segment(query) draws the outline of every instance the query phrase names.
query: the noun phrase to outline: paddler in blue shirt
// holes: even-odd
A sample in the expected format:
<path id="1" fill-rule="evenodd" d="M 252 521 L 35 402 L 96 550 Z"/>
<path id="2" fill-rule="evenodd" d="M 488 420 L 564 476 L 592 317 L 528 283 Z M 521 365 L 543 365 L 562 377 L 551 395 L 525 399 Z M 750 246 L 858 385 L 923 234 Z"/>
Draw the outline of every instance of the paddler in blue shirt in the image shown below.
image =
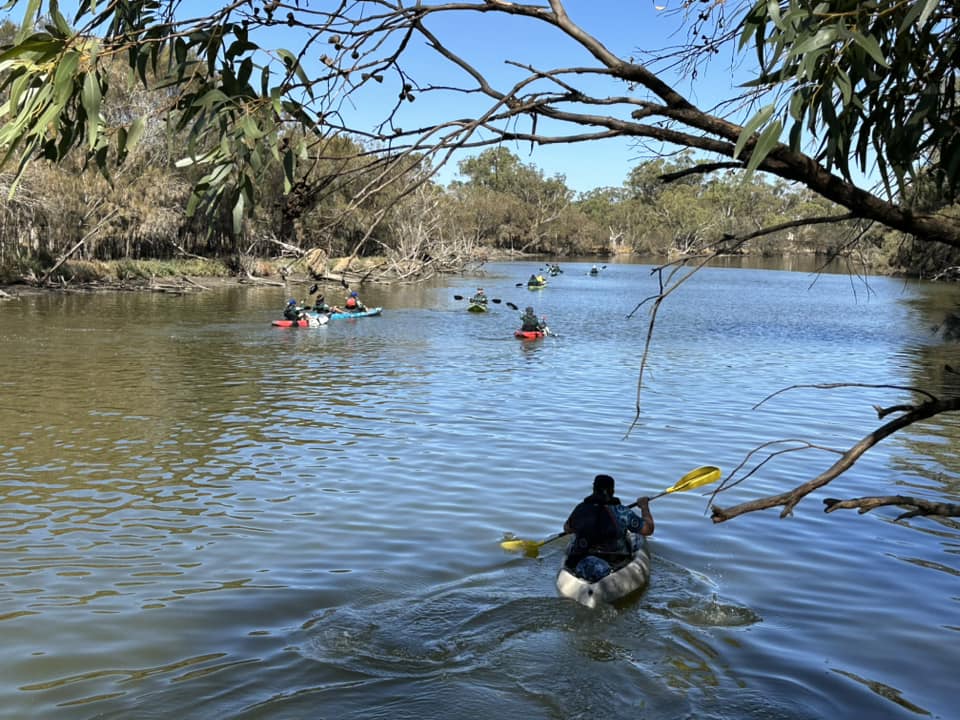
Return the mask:
<path id="1" fill-rule="evenodd" d="M 614 494 L 614 478 L 601 473 L 594 478 L 592 493 L 576 506 L 564 525 L 564 532 L 576 534 L 568 550 L 566 565 L 575 574 L 592 583 L 611 573 L 612 567 L 629 559 L 634 551 L 633 539 L 628 533 L 646 537 L 653 534 L 655 525 L 649 506 L 650 498 L 641 496 L 637 500 L 640 516 L 624 505 Z"/>

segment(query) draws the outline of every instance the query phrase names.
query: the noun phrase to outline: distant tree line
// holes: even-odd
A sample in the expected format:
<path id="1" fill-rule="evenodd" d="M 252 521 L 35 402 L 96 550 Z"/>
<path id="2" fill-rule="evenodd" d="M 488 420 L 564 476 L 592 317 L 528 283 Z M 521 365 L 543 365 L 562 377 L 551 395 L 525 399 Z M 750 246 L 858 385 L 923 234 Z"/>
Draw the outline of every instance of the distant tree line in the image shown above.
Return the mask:
<path id="1" fill-rule="evenodd" d="M 127 141 L 124 160 L 107 179 L 78 151 L 26 166 L 18 178 L 10 170 L 0 176 L 0 275 L 4 280 L 38 276 L 69 252 L 75 260 L 162 260 L 188 256 L 222 259 L 237 272 L 252 258 L 317 251 L 326 257 L 388 256 L 409 266 L 408 275 L 457 270 L 488 257 L 491 250 L 551 255 L 641 254 L 668 258 L 697 253 L 721 237 L 758 237 L 737 243 L 732 252 L 770 256 L 807 252 L 827 257 L 855 252 L 873 268 L 942 277 L 960 263 L 956 249 L 931 243 L 913 244 L 893 230 L 852 221 L 824 226 L 799 221 L 818 216 L 836 216 L 841 209 L 805 187 L 725 169 L 705 174 L 691 150 L 636 165 L 620 187 L 605 187 L 578 194 L 568 187 L 564 176 L 548 177 L 533 164 L 525 164 L 502 144 L 458 162 L 459 178 L 445 187 L 432 181 L 433 168 L 425 157 L 410 154 L 402 161 L 379 165 L 366 160 L 383 150 L 341 133 L 328 138 L 312 154 L 300 182 L 292 186 L 278 166 L 253 195 L 260 199 L 256 207 L 195 213 L 203 197 L 195 192 L 206 181 L 196 164 L 179 162 L 191 140 L 176 108 L 161 107 L 173 97 L 130 78 L 119 60 L 110 76 L 111 91 L 99 111 L 104 123 L 138 136 Z M 270 147 L 251 126 L 247 162 L 266 167 Z M 7 21 L 0 28 L 0 45 L 11 44 L 17 28 Z M 299 144 L 292 126 L 276 142 L 280 148 Z M 936 193 L 928 188 L 930 206 L 936 204 Z"/>

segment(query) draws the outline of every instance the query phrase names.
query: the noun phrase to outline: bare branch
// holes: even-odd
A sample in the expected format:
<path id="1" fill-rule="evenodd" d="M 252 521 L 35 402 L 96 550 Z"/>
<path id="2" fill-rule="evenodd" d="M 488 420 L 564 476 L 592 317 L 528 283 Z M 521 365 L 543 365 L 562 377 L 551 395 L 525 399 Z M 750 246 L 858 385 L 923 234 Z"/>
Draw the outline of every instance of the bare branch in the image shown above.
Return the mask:
<path id="1" fill-rule="evenodd" d="M 885 438 L 906 427 L 944 412 L 954 412 L 960 409 L 960 397 L 944 400 L 931 399 L 917 405 L 909 406 L 910 410 L 899 417 L 876 429 L 842 454 L 841 458 L 825 471 L 809 481 L 798 486 L 787 492 L 754 500 L 726 509 L 713 504 L 711 515 L 714 523 L 719 523 L 749 512 L 777 507 L 782 507 L 781 518 L 789 516 L 800 501 L 813 491 L 828 484 L 848 470 L 871 448 Z M 838 384 L 833 387 L 858 386 L 854 384 Z M 864 386 L 868 387 L 891 387 L 889 386 Z M 930 397 L 929 393 L 921 393 Z M 780 393 L 774 393 L 771 397 Z"/>
<path id="2" fill-rule="evenodd" d="M 674 172 L 660 175 L 659 179 L 665 183 L 670 183 L 688 176 L 708 174 L 723 169 L 742 169 L 746 166 L 741 162 L 733 161 L 729 162 L 702 163 Z"/>
<path id="3" fill-rule="evenodd" d="M 896 521 L 919 516 L 936 516 L 953 517 L 960 516 L 960 504 L 934 502 L 910 496 L 894 495 L 896 496 L 877 496 L 856 498 L 844 500 L 829 498 L 822 500 L 825 506 L 824 512 L 829 513 L 839 509 L 857 509 L 859 513 L 863 514 L 879 507 L 888 506 L 910 507 L 914 509 L 896 516 Z"/>

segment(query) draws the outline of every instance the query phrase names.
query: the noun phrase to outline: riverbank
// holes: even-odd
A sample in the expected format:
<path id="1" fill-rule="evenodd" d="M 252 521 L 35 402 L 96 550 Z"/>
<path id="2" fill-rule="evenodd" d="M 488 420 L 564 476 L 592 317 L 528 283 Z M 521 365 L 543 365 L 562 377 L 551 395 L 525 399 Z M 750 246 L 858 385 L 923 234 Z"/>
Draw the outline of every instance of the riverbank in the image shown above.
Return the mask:
<path id="1" fill-rule="evenodd" d="M 417 259 L 395 259 L 382 256 L 328 258 L 322 251 L 311 250 L 298 257 L 257 258 L 245 256 L 228 260 L 193 257 L 164 260 L 130 260 L 104 261 L 64 259 L 47 270 L 28 267 L 7 270 L 0 274 L 0 300 L 41 293 L 56 292 L 73 293 L 143 291 L 183 294 L 232 285 L 260 285 L 281 287 L 301 283 L 351 287 L 369 283 L 419 282 L 439 274 L 460 273 L 478 269 L 488 262 L 513 260 L 527 256 L 519 252 L 486 248 L 477 257 L 461 260 L 455 265 L 441 264 L 431 258 Z"/>
<path id="2" fill-rule="evenodd" d="M 167 260 L 65 261 L 43 275 L 30 271 L 21 274 L 17 280 L 0 279 L 0 299 L 13 299 L 20 296 L 48 293 L 153 292 L 184 294 L 240 284 L 284 287 L 290 284 L 306 283 L 335 284 L 346 287 L 367 282 L 391 282 L 396 273 L 391 271 L 392 264 L 385 258 L 337 258 L 311 262 L 308 257 L 297 259 L 275 259 L 243 258 L 234 266 L 220 260 L 197 258 Z"/>

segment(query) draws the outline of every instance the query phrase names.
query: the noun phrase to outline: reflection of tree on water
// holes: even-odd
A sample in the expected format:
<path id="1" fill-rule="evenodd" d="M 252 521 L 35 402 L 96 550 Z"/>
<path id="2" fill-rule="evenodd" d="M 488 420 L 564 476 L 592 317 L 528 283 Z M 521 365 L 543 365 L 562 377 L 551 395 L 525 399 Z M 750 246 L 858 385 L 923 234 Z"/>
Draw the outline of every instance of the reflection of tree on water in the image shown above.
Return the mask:
<path id="1" fill-rule="evenodd" d="M 940 493 L 943 500 L 906 494 L 880 495 L 844 499 L 824 498 L 825 513 L 840 509 L 857 509 L 861 514 L 886 505 L 903 509 L 897 520 L 920 516 L 960 517 L 960 504 L 949 502 L 960 489 L 960 480 L 945 483 L 942 473 L 957 468 L 957 454 L 953 449 L 960 440 L 960 347 L 960 314 L 955 286 L 924 285 L 907 301 L 915 312 L 919 325 L 929 327 L 929 342 L 914 340 L 909 348 L 910 365 L 905 371 L 916 379 L 909 385 L 854 383 L 822 383 L 790 386 L 777 391 L 761 401 L 758 406 L 783 393 L 854 388 L 896 393 L 895 405 L 872 405 L 880 424 L 849 448 L 827 448 L 800 440 L 776 440 L 754 448 L 720 485 L 713 497 L 745 481 L 780 455 L 806 450 L 827 450 L 841 456 L 829 468 L 815 477 L 789 490 L 726 508 L 712 505 L 712 519 L 718 523 L 754 511 L 779 507 L 783 518 L 790 515 L 801 500 L 851 469 L 866 453 L 883 440 L 916 424 L 913 431 L 896 436 L 903 446 L 921 457 L 930 458 L 932 466 L 909 462 L 911 474 L 931 481 L 915 483 L 918 489 Z M 890 478 L 899 486 L 907 485 L 900 478 Z"/>
<path id="2" fill-rule="evenodd" d="M 928 283 L 918 286 L 916 293 L 908 302 L 923 324 L 930 329 L 931 342 L 914 350 L 912 356 L 915 360 L 911 367 L 912 385 L 922 388 L 937 397 L 950 398 L 960 396 L 960 301 L 956 285 Z M 909 477 L 897 479 L 898 483 L 921 491 L 942 493 L 947 497 L 960 495 L 960 478 L 957 474 L 960 443 L 960 415 L 954 412 L 941 414 L 922 425 L 922 432 L 904 433 L 898 440 L 909 453 L 893 458 L 892 462 L 897 471 Z"/>
<path id="3" fill-rule="evenodd" d="M 960 312 L 954 311 L 946 314 L 941 324 L 933 326 L 933 330 L 940 333 L 941 337 L 946 341 L 955 341 L 960 340 Z"/>

